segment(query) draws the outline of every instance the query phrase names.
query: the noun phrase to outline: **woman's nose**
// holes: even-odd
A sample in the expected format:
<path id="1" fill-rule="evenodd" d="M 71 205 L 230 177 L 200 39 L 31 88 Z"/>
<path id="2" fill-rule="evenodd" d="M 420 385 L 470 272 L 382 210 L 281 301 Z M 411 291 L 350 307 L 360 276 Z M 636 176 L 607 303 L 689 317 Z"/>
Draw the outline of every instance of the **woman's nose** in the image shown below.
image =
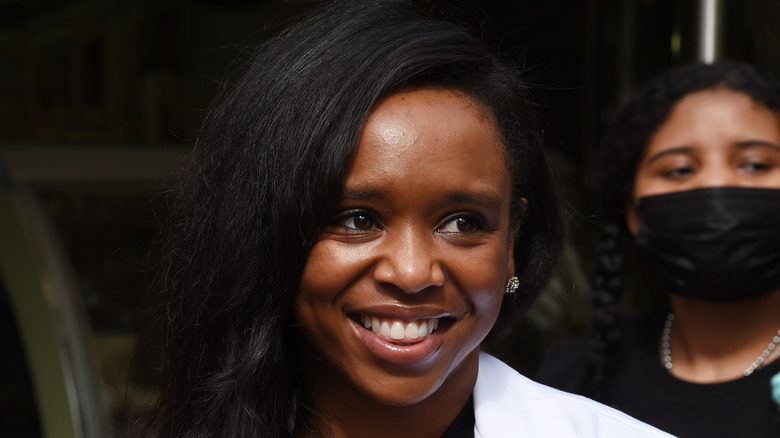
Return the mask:
<path id="1" fill-rule="evenodd" d="M 408 228 L 394 232 L 389 232 L 381 246 L 380 258 L 374 269 L 374 277 L 377 282 L 394 286 L 406 293 L 417 293 L 432 287 L 444 285 L 445 274 L 441 263 L 438 259 L 433 234 Z"/>
<path id="2" fill-rule="evenodd" d="M 698 180 L 699 183 L 697 188 L 712 187 L 735 186 L 739 186 L 742 184 L 742 180 L 735 169 L 733 169 L 727 166 L 710 166 L 709 168 L 702 171 Z"/>

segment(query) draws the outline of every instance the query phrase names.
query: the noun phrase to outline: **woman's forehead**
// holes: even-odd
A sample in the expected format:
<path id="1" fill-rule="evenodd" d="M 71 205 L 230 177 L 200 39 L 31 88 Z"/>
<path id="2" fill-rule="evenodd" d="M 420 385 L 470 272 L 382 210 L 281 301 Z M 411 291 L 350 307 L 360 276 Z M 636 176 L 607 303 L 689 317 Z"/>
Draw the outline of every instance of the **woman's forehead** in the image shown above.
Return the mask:
<path id="1" fill-rule="evenodd" d="M 510 198 L 510 180 L 503 143 L 495 133 L 491 119 L 480 116 L 477 105 L 464 95 L 444 90 L 419 89 L 393 94 L 376 106 L 367 120 L 358 145 L 353 154 L 344 182 L 344 195 L 351 199 L 388 197 L 409 191 L 434 196 L 433 191 L 442 197 L 482 200 Z"/>

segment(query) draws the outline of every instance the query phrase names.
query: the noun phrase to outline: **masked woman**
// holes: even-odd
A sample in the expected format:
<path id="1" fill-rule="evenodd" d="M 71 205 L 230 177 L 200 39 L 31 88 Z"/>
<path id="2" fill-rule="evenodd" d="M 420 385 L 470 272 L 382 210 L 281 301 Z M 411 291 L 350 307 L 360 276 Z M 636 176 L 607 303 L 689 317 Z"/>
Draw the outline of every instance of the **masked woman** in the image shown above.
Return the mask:
<path id="1" fill-rule="evenodd" d="M 531 302 L 552 271 L 560 244 L 559 216 L 527 91 L 514 70 L 480 40 L 401 1 L 360 1 L 334 3 L 264 44 L 242 77 L 219 100 L 206 120 L 187 171 L 177 191 L 167 241 L 169 252 L 161 282 L 165 296 L 158 322 L 163 334 L 162 388 L 159 400 L 144 422 L 143 437 L 270 437 L 607 436 L 658 436 L 662 433 L 604 406 L 533 383 L 478 348 L 485 336 L 501 334 Z"/>
<path id="2" fill-rule="evenodd" d="M 596 193 L 603 201 L 605 220 L 599 251 L 593 293 L 596 320 L 589 344 L 582 339 L 550 353 L 538 371 L 537 380 L 571 391 L 586 394 L 680 437 L 780 437 L 780 419 L 777 402 L 773 402 L 770 379 L 780 371 L 780 153 L 780 83 L 747 65 L 726 63 L 712 65 L 693 65 L 667 72 L 644 87 L 620 114 L 600 154 Z M 668 309 L 658 315 L 641 318 L 621 328 L 618 307 L 623 259 L 622 236 L 629 235 L 651 269 L 635 283 L 653 283 L 657 292 L 668 298 Z"/>

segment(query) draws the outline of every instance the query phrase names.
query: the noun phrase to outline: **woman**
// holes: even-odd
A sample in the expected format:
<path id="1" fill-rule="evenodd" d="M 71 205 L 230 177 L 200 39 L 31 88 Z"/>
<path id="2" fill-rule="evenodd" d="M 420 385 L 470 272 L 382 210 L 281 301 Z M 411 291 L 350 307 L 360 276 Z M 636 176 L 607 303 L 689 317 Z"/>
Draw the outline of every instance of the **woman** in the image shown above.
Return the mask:
<path id="1" fill-rule="evenodd" d="M 162 394 L 146 422 L 144 436 L 166 437 L 397 436 L 539 436 L 658 436 L 659 432 L 605 407 L 531 383 L 494 358 L 479 352 L 479 343 L 491 332 L 498 336 L 534 298 L 554 268 L 560 240 L 559 216 L 526 89 L 513 70 L 482 42 L 450 24 L 427 17 L 403 1 L 337 2 L 264 44 L 245 73 L 210 112 L 177 196 L 168 237 L 169 255 L 162 280 L 166 295 L 159 321 L 163 334 Z"/>
<path id="2" fill-rule="evenodd" d="M 567 390 L 593 396 L 640 419 L 681 437 L 744 436 L 780 436 L 779 408 L 772 402 L 770 378 L 780 371 L 780 219 L 780 83 L 745 64 L 694 65 L 667 72 L 645 86 L 623 110 L 599 155 L 601 165 L 597 192 L 607 212 L 593 295 L 597 315 L 589 347 L 582 340 L 549 354 L 538 373 L 537 380 Z M 668 310 L 630 323 L 621 337 L 617 305 L 621 289 L 621 233 L 630 234 L 652 268 L 635 282 L 654 282 L 658 291 L 668 297 Z M 591 367 L 581 367 L 587 355 Z"/>

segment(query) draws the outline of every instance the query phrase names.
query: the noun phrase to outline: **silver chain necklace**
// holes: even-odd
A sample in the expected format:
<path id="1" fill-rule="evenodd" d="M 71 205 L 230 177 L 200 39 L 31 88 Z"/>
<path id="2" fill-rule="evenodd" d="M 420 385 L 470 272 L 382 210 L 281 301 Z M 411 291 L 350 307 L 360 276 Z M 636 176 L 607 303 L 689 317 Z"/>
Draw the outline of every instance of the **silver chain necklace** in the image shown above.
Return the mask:
<path id="1" fill-rule="evenodd" d="M 671 370 L 673 366 L 670 345 L 671 333 L 674 317 L 673 313 L 669 313 L 665 322 L 661 337 L 662 357 L 663 366 L 668 370 Z M 777 333 L 772 339 L 772 340 L 757 358 L 754 362 L 749 365 L 743 372 L 743 376 L 748 376 L 761 366 L 772 353 L 780 343 L 780 329 Z"/>

